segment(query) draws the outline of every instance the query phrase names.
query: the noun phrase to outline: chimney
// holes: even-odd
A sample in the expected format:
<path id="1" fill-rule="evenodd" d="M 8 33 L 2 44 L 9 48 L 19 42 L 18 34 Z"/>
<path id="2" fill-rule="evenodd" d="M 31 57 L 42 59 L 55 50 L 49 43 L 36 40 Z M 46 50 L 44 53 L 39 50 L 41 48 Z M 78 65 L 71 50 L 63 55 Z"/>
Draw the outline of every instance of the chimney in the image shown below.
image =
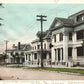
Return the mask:
<path id="1" fill-rule="evenodd" d="M 20 47 L 21 43 L 19 41 L 18 44 L 18 50 L 22 49 Z"/>

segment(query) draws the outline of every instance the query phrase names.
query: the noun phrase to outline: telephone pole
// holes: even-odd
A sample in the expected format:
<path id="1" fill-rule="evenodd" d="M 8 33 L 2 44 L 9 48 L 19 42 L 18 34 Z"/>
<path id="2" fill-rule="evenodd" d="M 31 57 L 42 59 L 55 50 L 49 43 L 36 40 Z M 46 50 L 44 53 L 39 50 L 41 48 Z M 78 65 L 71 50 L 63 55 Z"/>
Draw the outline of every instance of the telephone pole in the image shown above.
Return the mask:
<path id="1" fill-rule="evenodd" d="M 42 19 L 48 17 L 43 15 L 42 15 L 38 15 L 36 16 L 41 18 L 36 20 L 41 22 L 41 68 L 45 67 L 43 65 L 43 21 L 47 21 L 46 19 Z"/>
<path id="2" fill-rule="evenodd" d="M 8 40 L 5 40 L 6 46 L 6 56 L 7 54 L 7 50 Z"/>

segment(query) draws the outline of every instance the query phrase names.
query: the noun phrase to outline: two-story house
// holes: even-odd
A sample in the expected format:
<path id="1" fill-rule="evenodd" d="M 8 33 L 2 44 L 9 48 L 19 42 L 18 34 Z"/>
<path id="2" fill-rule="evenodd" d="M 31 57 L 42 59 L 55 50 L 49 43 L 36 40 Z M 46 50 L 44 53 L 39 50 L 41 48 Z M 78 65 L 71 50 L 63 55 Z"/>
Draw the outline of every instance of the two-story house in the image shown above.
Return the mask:
<path id="1" fill-rule="evenodd" d="M 53 44 L 52 51 L 52 60 L 53 64 L 58 65 L 72 66 L 76 64 L 84 64 L 84 49 L 82 45 L 84 37 L 84 10 L 83 10 L 79 12 L 70 16 L 67 18 L 58 18 L 56 17 L 51 25 L 50 30 L 51 32 L 52 30 L 52 46 Z"/>
<path id="2" fill-rule="evenodd" d="M 9 63 L 24 63 L 25 61 L 25 53 L 31 49 L 31 48 L 30 44 L 21 44 L 19 41 L 17 46 L 15 46 L 15 43 L 12 47 L 12 49 L 7 49 L 8 60 L 7 58 L 6 62 Z"/>
<path id="3" fill-rule="evenodd" d="M 39 38 L 31 42 L 32 49 L 31 50 L 26 53 L 28 54 L 25 54 L 25 63 L 29 65 L 29 64 L 32 65 L 39 65 L 40 67 L 41 63 L 41 43 Z M 51 61 L 51 51 L 49 46 L 51 42 L 50 35 L 49 37 L 49 32 L 47 32 L 47 34 L 43 39 L 43 62 L 45 66 L 48 65 L 50 65 Z"/>

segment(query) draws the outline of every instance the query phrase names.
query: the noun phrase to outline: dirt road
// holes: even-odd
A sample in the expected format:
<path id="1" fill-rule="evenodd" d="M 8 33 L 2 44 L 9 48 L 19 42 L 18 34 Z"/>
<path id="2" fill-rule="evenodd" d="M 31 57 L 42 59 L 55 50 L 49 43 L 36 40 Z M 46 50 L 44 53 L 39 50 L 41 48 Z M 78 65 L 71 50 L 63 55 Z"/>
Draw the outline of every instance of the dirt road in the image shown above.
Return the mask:
<path id="1" fill-rule="evenodd" d="M 16 68 L 12 68 L 0 67 L 0 78 L 4 79 L 5 80 L 84 80 L 84 76 L 80 75 L 72 74 L 62 73 L 54 72 L 44 71 L 32 70 L 26 69 Z"/>

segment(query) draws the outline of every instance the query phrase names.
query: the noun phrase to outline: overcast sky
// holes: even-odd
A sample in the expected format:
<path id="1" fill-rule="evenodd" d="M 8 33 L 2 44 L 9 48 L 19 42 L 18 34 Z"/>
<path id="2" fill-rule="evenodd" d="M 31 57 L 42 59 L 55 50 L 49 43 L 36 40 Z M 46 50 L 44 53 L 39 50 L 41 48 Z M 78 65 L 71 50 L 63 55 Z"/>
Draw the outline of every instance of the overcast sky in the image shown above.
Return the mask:
<path id="1" fill-rule="evenodd" d="M 0 28 L 0 47 L 3 52 L 4 46 L 4 40 L 9 40 L 8 48 L 9 46 L 10 48 L 10 44 L 17 43 L 19 41 L 23 43 L 28 43 L 35 39 L 36 39 L 36 35 L 37 31 L 40 31 L 40 22 L 36 21 L 37 18 L 36 15 L 45 15 L 48 17 L 46 18 L 47 20 L 48 21 L 44 22 L 43 26 L 44 25 L 43 29 L 44 31 L 48 29 L 49 29 L 50 26 L 55 17 L 59 17 L 66 18 L 71 15 L 84 9 L 84 5 L 82 4 L 3 4 L 4 8 L 0 8 L 0 17 L 1 17 L 5 20 L 1 21 L 0 22 L 2 22 L 3 26 L 1 27 Z"/>

